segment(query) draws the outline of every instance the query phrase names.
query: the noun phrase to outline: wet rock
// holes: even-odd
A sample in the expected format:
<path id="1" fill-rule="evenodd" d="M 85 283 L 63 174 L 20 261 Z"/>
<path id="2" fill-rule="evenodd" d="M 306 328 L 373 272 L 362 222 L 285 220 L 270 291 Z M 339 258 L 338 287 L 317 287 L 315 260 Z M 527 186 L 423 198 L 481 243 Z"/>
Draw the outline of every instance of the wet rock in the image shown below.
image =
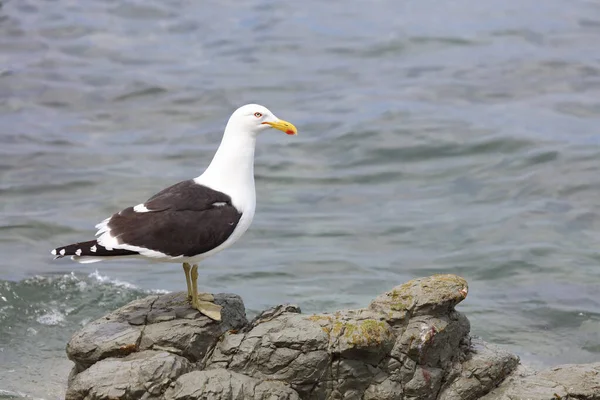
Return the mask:
<path id="1" fill-rule="evenodd" d="M 280 399 L 451 400 L 545 398 L 550 393 L 571 398 L 600 399 L 599 365 L 562 367 L 537 373 L 529 372 L 518 366 L 518 357 L 469 335 L 470 325 L 468 319 L 454 308 L 468 293 L 467 281 L 454 275 L 436 275 L 410 281 L 377 297 L 367 308 L 309 315 L 302 314 L 297 306 L 281 305 L 262 312 L 251 323 L 247 322 L 242 300 L 236 295 L 216 295 L 216 302 L 224 306 L 223 321 L 219 323 L 210 320 L 190 308 L 183 293 L 151 296 L 131 303 L 88 325 L 74 335 L 67 347 L 68 357 L 76 363 L 69 379 L 68 399 L 97 399 L 113 398 L 172 399 Z"/>

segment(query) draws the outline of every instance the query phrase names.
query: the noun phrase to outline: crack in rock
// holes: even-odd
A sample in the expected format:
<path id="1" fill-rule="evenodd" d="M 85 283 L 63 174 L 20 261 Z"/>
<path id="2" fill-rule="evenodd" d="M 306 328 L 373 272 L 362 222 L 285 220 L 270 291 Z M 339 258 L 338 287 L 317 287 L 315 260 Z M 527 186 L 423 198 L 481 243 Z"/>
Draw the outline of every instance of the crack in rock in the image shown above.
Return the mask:
<path id="1" fill-rule="evenodd" d="M 215 302 L 223 306 L 221 323 L 213 321 L 190 308 L 184 292 L 154 296 L 134 301 L 87 325 L 73 336 L 67 347 L 68 357 L 76 363 L 69 378 L 67 399 L 95 399 L 196 400 L 201 399 L 232 400 L 236 399 L 293 400 L 307 399 L 422 400 L 507 400 L 513 398 L 549 399 L 554 393 L 565 398 L 600 399 L 600 365 L 564 366 L 545 371 L 524 373 L 517 357 L 469 335 L 470 325 L 468 319 L 453 308 L 469 293 L 466 280 L 454 275 L 436 275 L 410 281 L 378 296 L 367 308 L 310 315 L 301 314 L 297 306 L 281 305 L 262 312 L 250 323 L 246 320 L 243 302 L 237 295 L 215 294 Z"/>

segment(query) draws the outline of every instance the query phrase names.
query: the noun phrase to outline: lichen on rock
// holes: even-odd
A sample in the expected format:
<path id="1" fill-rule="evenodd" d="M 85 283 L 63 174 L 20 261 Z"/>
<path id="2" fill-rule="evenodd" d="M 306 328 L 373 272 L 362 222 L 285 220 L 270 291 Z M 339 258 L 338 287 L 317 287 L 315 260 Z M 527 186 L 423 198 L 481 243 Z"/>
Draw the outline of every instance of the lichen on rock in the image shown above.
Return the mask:
<path id="1" fill-rule="evenodd" d="M 347 399 L 474 400 L 486 395 L 487 400 L 517 398 L 505 378 L 514 375 L 519 358 L 469 335 L 469 320 L 454 307 L 467 296 L 468 286 L 464 279 L 454 275 L 435 275 L 410 281 L 378 296 L 367 308 L 309 315 L 302 314 L 297 306 L 281 305 L 265 311 L 248 323 L 241 298 L 230 294 L 215 295 L 216 302 L 223 306 L 223 320 L 218 324 L 190 308 L 183 293 L 156 295 L 135 301 L 89 324 L 74 335 L 67 347 L 67 355 L 76 363 L 69 380 L 67 399 L 97 400 L 118 398 L 122 399 L 193 400 L 201 399 L 248 400 Z M 569 367 L 564 370 L 525 376 L 515 381 L 523 387 L 529 382 L 550 382 L 555 386 L 584 375 L 593 383 L 598 371 L 592 367 L 586 370 Z M 582 393 L 592 399 L 600 390 L 588 385 L 581 391 L 563 391 L 571 396 Z M 494 397 L 495 387 L 504 390 Z"/>

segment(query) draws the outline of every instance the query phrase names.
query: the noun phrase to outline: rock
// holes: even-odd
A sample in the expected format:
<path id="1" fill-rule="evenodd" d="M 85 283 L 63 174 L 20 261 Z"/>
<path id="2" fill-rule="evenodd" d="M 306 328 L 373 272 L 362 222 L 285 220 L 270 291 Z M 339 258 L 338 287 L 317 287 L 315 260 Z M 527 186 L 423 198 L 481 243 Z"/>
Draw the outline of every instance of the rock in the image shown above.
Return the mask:
<path id="1" fill-rule="evenodd" d="M 500 386 L 485 396 L 480 400 L 512 400 L 517 399 L 540 400 L 582 399 L 589 400 L 600 400 L 600 362 L 591 364 L 572 365 L 562 365 L 538 372 L 531 371 L 520 367 L 510 378 L 505 380 Z"/>
<path id="2" fill-rule="evenodd" d="M 210 400 L 214 399 L 227 400 L 276 400 L 299 400 L 300 398 L 296 392 L 281 382 L 271 381 L 263 381 L 223 369 L 215 369 L 207 371 L 194 371 L 181 376 L 165 395 L 165 399 L 180 400 Z"/>
<path id="3" fill-rule="evenodd" d="M 73 336 L 67 346 L 67 356 L 76 363 L 77 372 L 82 371 L 100 360 L 110 357 L 123 357 L 132 353 L 148 349 L 166 350 L 185 357 L 193 362 L 202 359 L 207 351 L 224 332 L 233 329 L 240 329 L 247 324 L 244 305 L 240 297 L 233 295 L 215 294 L 215 302 L 223 306 L 221 324 L 213 321 L 191 308 L 186 300 L 186 293 L 176 293 L 150 296 L 133 302 L 87 325 Z"/>
<path id="4" fill-rule="evenodd" d="M 65 396 L 66 400 L 99 400 L 120 399 L 124 400 L 145 399 L 159 399 L 168 387 L 176 378 L 192 369 L 192 364 L 185 358 L 166 352 L 153 351 L 147 350 L 121 358 L 108 358 L 93 365 L 89 368 L 72 378 Z"/>
<path id="5" fill-rule="evenodd" d="M 250 328 L 238 333 L 226 333 L 206 360 L 206 368 L 223 368 L 260 379 L 285 381 L 304 398 L 362 397 L 367 392 L 382 399 L 386 391 L 392 399 L 403 393 L 409 396 L 428 398 L 428 394 L 437 393 L 447 370 L 462 355 L 459 344 L 469 332 L 468 320 L 452 309 L 466 295 L 466 282 L 461 278 L 442 274 L 441 276 L 411 281 L 377 298 L 368 309 L 342 311 L 331 314 L 306 315 L 284 312 L 269 320 L 257 319 Z M 400 298 L 407 302 L 399 306 Z"/>
<path id="6" fill-rule="evenodd" d="M 276 318 L 260 323 L 247 332 L 226 334 L 206 360 L 206 369 L 224 368 L 263 380 L 278 380 L 287 382 L 298 392 L 305 393 L 315 387 L 324 373 L 329 363 L 329 356 L 327 350 L 328 336 L 319 326 L 309 320 L 307 315 L 284 313 Z"/>
<path id="7" fill-rule="evenodd" d="M 565 398 L 600 399 L 600 363 L 584 366 L 564 366 L 537 373 L 527 371 L 518 365 L 518 357 L 469 335 L 470 325 L 467 318 L 455 310 L 455 306 L 467 296 L 467 281 L 454 275 L 435 275 L 410 281 L 377 297 L 367 308 L 309 315 L 302 314 L 296 305 L 279 305 L 263 312 L 250 323 L 246 320 L 243 302 L 238 296 L 227 294 L 215 295 L 216 302 L 223 306 L 223 321 L 219 323 L 208 319 L 189 307 L 183 293 L 156 295 L 133 302 L 88 325 L 74 335 L 67 347 L 68 357 L 76 363 L 69 379 L 68 399 L 106 399 L 110 398 L 173 399 L 270 399 L 459 400 L 551 399 L 554 393 Z"/>
<path id="8" fill-rule="evenodd" d="M 478 338 L 472 338 L 470 351 L 463 363 L 459 364 L 460 376 L 445 387 L 438 397 L 439 400 L 468 400 L 477 399 L 488 392 L 495 387 L 512 371 L 517 367 L 519 361 L 518 357 L 505 351 Z"/>
<path id="9" fill-rule="evenodd" d="M 393 324 L 397 321 L 403 323 L 407 318 L 420 315 L 430 315 L 435 316 L 444 314 L 453 309 L 460 302 L 465 299 L 468 293 L 468 286 L 466 280 L 455 275 L 434 275 L 434 276 L 412 280 L 393 289 L 379 296 L 369 305 L 370 309 L 379 311 L 386 314 L 386 319 Z"/>

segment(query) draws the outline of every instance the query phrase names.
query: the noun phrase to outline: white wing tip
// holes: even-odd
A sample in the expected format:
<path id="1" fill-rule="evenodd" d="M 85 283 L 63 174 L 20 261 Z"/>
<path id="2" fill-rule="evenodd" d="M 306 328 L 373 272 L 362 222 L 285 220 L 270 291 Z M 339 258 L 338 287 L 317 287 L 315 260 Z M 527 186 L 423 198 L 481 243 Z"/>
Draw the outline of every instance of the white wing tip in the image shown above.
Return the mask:
<path id="1" fill-rule="evenodd" d="M 108 217 L 99 223 L 95 225 L 95 227 L 98 231 L 97 230 L 96 236 L 97 236 L 109 230 L 108 225 L 109 222 L 112 217 Z"/>

